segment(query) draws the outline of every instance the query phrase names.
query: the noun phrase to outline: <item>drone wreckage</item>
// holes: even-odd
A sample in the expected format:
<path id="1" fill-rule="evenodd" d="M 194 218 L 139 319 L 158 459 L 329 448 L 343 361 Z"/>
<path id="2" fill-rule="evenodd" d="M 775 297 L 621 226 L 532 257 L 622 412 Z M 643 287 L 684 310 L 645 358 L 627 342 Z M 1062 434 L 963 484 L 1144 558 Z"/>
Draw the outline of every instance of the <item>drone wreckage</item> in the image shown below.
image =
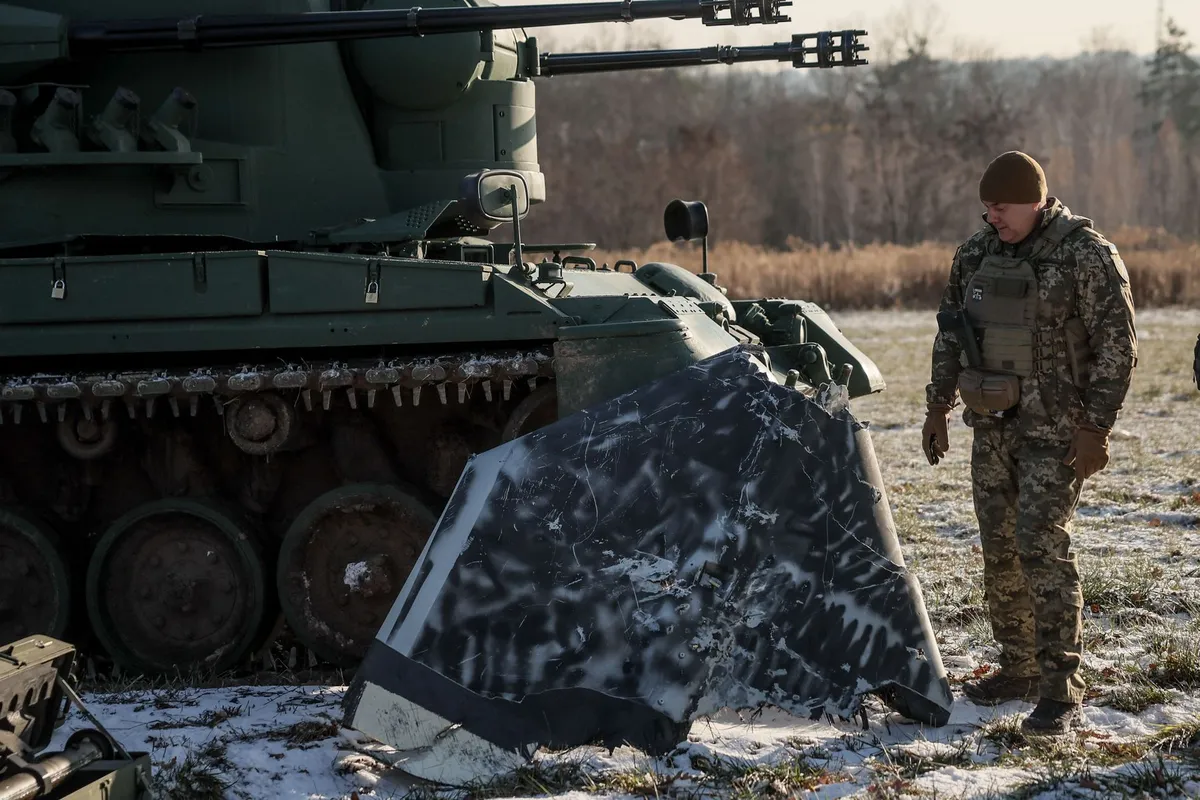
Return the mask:
<path id="1" fill-rule="evenodd" d="M 769 704 L 799 715 L 854 715 L 864 694 L 873 691 L 910 720 L 936 726 L 946 724 L 953 701 L 916 579 L 905 569 L 867 429 L 849 414 L 844 385 L 827 383 L 813 398 L 780 381 L 758 348 L 739 346 L 473 457 L 429 542 L 348 690 L 345 724 L 405 752 L 397 763 L 406 773 L 448 784 L 487 778 L 523 765 L 540 746 L 629 745 L 660 755 L 684 740 L 694 718 L 725 708 L 751 708 Z"/>
<path id="2" fill-rule="evenodd" d="M 446 0 L 423 8 L 354 0 L 290 14 L 300 2 L 258 0 L 252 13 L 141 19 L 134 1 L 120 19 L 78 21 L 48 10 L 0 4 L 0 72 L 18 91 L 0 90 L 0 202 L 20 209 L 0 245 L 0 286 L 10 286 L 0 421 L 34 405 L 52 440 L 14 439 L 71 457 L 58 467 L 89 493 L 36 499 L 37 511 L 68 528 L 104 530 L 98 544 L 82 548 L 91 631 L 117 663 L 157 671 L 212 657 L 222 669 L 248 658 L 265 639 L 275 596 L 262 577 L 276 559 L 278 602 L 295 637 L 327 661 L 359 663 L 345 701 L 345 724 L 402 751 L 399 767 L 420 778 L 450 783 L 482 779 L 524 764 L 538 747 L 627 743 L 657 754 L 676 746 L 698 715 L 771 704 L 797 714 L 853 716 L 869 691 L 920 724 L 946 724 L 952 696 L 915 577 L 905 568 L 867 428 L 851 415 L 847 401 L 885 388 L 878 370 L 814 303 L 783 299 L 730 300 L 707 267 L 708 214 L 701 203 L 672 201 L 663 217 L 668 240 L 702 242 L 705 267 L 699 276 L 672 264 L 619 262 L 614 270 L 562 252 L 594 245 L 522 243 L 519 222 L 546 193 L 534 156 L 532 79 L 555 75 L 755 61 L 821 68 L 863 65 L 860 30 L 797 35 L 779 45 L 571 54 L 543 53 L 516 28 L 652 18 L 701 18 L 707 26 L 786 22 L 783 0 L 641 0 L 498 7 L 474 0 Z M 51 585 L 43 603 L 17 606 L 16 631 L 61 634 L 75 598 L 50 527 L 7 509 L 0 544 L 23 553 L 25 581 Z M 333 594 L 313 565 L 341 580 L 369 546 L 324 519 L 353 500 L 367 509 L 366 536 L 400 566 L 352 597 Z M 239 64 L 289 102 L 331 105 L 299 146 L 261 122 L 280 110 L 215 78 Z M 164 452 L 196 470 L 210 451 L 224 505 L 176 498 L 171 469 L 137 472 Z M 204 91 L 176 90 L 139 129 L 137 97 L 121 81 L 172 82 L 181 75 Z M 317 500 L 289 496 L 282 475 L 306 459 L 337 468 Z M 170 581 L 181 569 L 226 589 L 218 600 L 194 592 L 179 608 Z M 401 432 L 412 445 L 369 478 L 352 477 L 391 458 L 375 426 Z M 296 362 L 266 371 L 212 361 L 247 352 Z M 432 58 L 439 79 L 423 89 L 391 77 Z M 217 101 L 202 138 L 181 132 L 201 98 Z M 113 99 L 77 137 L 84 90 Z M 289 61 L 281 51 L 320 42 L 340 49 Z M 225 438 L 211 436 L 199 399 L 211 397 Z M 321 62 L 323 84 L 281 77 Z M 96 467 L 124 447 L 135 454 L 112 473 Z M 141 494 L 121 495 L 116 475 L 147 483 Z M 139 280 L 162 277 L 163 298 L 146 298 Z M 19 372 L 37 359 L 77 372 Z M 17 486 L 43 476 L 32 468 L 1 477 Z M 184 515 L 193 549 L 165 523 Z M 441 405 L 417 407 L 422 387 L 436 388 Z M 482 238 L 511 221 L 512 244 Z M 94 169 L 121 175 L 123 182 L 83 181 Z M 458 442 L 445 465 L 432 456 L 444 441 Z M 480 432 L 460 441 L 443 432 L 471 424 Z M 280 61 L 235 55 L 278 47 Z M 445 38 L 455 46 L 431 51 L 420 40 Z M 300 175 L 321 190 L 292 192 Z M 330 227 L 331 213 L 357 219 Z M 51 277 L 48 301 L 37 270 Z M 522 255 L 554 253 L 533 265 Z"/>

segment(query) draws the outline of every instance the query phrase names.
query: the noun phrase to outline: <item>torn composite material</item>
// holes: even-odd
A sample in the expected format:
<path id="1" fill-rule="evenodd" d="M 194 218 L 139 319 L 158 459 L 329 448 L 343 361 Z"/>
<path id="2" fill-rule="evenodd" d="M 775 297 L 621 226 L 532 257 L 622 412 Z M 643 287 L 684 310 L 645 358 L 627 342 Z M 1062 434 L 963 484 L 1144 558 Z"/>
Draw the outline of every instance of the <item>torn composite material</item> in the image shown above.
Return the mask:
<path id="1" fill-rule="evenodd" d="M 735 348 L 472 458 L 423 553 L 357 673 L 347 699 L 347 724 L 406 752 L 404 770 L 449 784 L 504 772 L 525 762 L 539 746 L 566 747 L 597 741 L 663 752 L 683 740 L 693 718 L 721 709 L 776 705 L 796 714 L 852 716 L 865 692 L 876 690 L 898 711 L 917 721 L 940 726 L 948 720 L 952 697 L 916 579 L 903 562 L 868 432 L 842 404 L 822 403 L 777 382 L 753 348 Z"/>

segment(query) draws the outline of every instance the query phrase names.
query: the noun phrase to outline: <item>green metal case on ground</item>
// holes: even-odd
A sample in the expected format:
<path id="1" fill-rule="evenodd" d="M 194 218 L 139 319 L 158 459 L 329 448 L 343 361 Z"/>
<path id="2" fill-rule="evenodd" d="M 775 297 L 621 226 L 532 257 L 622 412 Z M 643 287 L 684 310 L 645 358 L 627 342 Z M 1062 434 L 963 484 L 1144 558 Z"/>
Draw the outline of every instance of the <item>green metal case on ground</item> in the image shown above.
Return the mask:
<path id="1" fill-rule="evenodd" d="M 70 703 L 67 686 L 76 655 L 73 645 L 48 637 L 35 635 L 0 647 L 0 724 L 0 799 L 9 800 L 147 800 L 151 796 L 149 785 L 151 767 L 149 753 L 128 753 L 103 730 L 81 729 L 70 735 L 61 751 L 45 752 Z"/>

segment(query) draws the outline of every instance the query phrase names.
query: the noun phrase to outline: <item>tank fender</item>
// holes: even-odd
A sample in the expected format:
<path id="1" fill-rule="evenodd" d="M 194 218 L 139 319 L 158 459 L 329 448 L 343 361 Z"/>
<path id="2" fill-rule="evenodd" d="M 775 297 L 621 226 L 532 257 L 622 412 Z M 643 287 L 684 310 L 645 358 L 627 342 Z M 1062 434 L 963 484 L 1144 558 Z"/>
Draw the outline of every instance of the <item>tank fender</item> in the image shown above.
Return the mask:
<path id="1" fill-rule="evenodd" d="M 663 294 L 688 297 L 699 302 L 718 304 L 732 324 L 737 321 L 736 311 L 733 304 L 722 291 L 704 281 L 694 273 L 678 265 L 662 262 L 648 262 L 634 271 L 634 277 L 652 289 Z"/>

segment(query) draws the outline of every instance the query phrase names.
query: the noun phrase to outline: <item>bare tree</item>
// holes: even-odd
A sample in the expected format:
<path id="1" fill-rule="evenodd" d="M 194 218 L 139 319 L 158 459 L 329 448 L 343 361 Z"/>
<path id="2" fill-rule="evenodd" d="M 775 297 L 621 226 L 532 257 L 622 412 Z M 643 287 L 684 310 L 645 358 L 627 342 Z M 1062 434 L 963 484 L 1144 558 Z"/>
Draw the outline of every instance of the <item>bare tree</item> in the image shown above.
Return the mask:
<path id="1" fill-rule="evenodd" d="M 1155 57 L 1143 64 L 1110 31 L 1094 30 L 1080 55 L 1072 59 L 1000 60 L 977 48 L 955 45 L 950 56 L 937 55 L 937 5 L 914 5 L 872 41 L 872 65 L 853 69 L 766 73 L 726 66 L 548 78 L 538 82 L 539 159 L 547 177 L 548 202 L 531 215 L 528 235 L 544 239 L 598 241 L 610 247 L 639 247 L 662 241 L 662 207 L 674 196 L 705 201 L 713 217 L 713 237 L 783 247 L 795 240 L 831 245 L 958 240 L 979 226 L 978 177 L 988 160 L 1006 149 L 1023 149 L 1044 165 L 1053 193 L 1108 232 L 1125 225 L 1153 226 L 1184 237 L 1200 237 L 1200 67 L 1183 32 L 1175 26 Z M 652 47 L 652 42 L 595 41 L 592 47 Z"/>

